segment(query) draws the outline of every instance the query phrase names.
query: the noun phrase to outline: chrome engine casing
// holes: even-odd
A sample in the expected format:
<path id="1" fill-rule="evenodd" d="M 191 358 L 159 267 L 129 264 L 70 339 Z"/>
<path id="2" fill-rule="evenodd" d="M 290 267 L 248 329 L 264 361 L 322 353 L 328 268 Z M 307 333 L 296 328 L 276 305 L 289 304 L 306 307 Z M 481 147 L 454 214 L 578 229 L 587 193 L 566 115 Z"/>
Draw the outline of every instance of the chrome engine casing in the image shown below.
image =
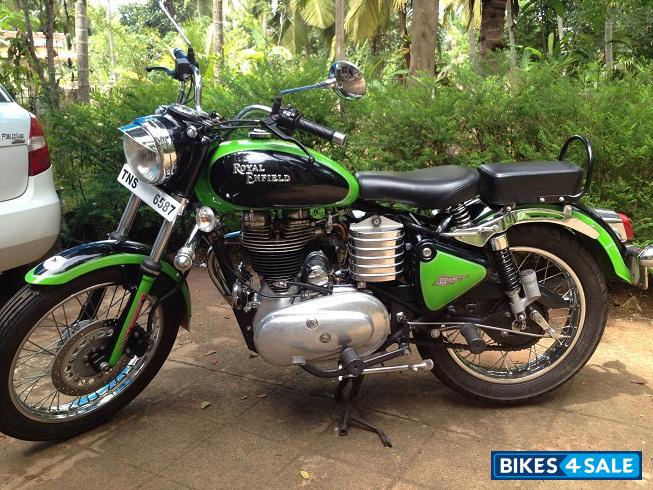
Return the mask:
<path id="1" fill-rule="evenodd" d="M 373 353 L 386 339 L 390 331 L 390 315 L 381 301 L 370 294 L 359 292 L 351 285 L 338 285 L 333 287 L 333 294 L 305 300 L 286 298 L 262 298 L 253 322 L 254 340 L 258 354 L 266 361 L 274 365 L 285 366 L 307 362 L 317 362 L 337 360 L 345 347 L 354 347 L 361 356 Z M 267 288 L 266 294 L 272 291 Z"/>

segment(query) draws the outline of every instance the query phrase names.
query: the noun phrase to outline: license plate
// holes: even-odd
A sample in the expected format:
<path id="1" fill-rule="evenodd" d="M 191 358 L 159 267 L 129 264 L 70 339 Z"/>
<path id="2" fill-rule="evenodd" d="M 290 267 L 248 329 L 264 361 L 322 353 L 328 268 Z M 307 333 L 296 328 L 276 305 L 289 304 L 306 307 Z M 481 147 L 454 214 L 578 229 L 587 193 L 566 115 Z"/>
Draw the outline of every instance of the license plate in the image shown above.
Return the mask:
<path id="1" fill-rule="evenodd" d="M 120 183 L 144 202 L 165 219 L 171 222 L 175 220 L 176 216 L 182 211 L 182 205 L 175 199 L 166 193 L 150 184 L 142 181 L 135 176 L 129 164 L 125 164 L 122 168 L 116 180 Z"/>

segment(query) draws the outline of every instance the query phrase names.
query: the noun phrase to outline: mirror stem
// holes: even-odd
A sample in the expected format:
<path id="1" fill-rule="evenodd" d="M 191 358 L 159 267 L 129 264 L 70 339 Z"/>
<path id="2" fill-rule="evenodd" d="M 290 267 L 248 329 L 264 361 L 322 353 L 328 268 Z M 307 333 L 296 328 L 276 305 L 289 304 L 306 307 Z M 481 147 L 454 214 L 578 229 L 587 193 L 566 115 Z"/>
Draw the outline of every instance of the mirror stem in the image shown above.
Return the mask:
<path id="1" fill-rule="evenodd" d="M 321 83 L 317 83 L 319 84 L 315 84 L 309 85 L 293 88 L 283 90 L 279 92 L 279 95 L 283 96 L 284 95 L 297 93 L 315 89 L 320 88 L 322 87 Z"/>
<path id="2" fill-rule="evenodd" d="M 159 6 L 172 23 L 175 29 L 190 48 L 192 47 L 190 40 L 186 36 L 180 27 L 166 8 L 163 0 L 159 0 Z"/>

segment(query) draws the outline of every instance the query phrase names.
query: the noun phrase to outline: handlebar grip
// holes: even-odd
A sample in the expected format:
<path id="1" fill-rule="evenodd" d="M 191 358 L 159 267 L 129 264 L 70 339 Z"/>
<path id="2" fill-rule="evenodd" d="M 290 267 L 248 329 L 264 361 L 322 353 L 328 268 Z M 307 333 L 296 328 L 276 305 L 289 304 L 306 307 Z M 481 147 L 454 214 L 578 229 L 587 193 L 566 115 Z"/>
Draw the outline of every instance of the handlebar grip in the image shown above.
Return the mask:
<path id="1" fill-rule="evenodd" d="M 307 132 L 331 142 L 339 145 L 344 146 L 347 140 L 347 135 L 321 125 L 312 121 L 300 117 L 297 121 L 295 128 Z"/>

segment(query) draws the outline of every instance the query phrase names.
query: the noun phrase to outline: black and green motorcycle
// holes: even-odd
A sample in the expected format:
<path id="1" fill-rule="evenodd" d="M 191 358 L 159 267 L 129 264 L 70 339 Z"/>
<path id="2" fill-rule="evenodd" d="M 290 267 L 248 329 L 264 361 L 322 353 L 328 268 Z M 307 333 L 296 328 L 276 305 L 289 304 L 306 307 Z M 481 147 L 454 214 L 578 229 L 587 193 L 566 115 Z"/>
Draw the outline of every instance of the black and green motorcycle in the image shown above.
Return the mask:
<path id="1" fill-rule="evenodd" d="M 230 120 L 201 109 L 201 77 L 190 42 L 187 53 L 175 49 L 175 70 L 155 66 L 181 83 L 178 101 L 121 128 L 126 162 L 117 179 L 131 193 L 118 227 L 107 240 L 76 246 L 44 261 L 26 275 L 27 285 L 0 310 L 0 432 L 29 441 L 68 438 L 102 423 L 135 398 L 156 375 L 174 344 L 179 326 L 189 328 L 191 300 L 186 280 L 199 240 L 208 240 L 207 271 L 218 290 L 231 305 L 248 348 L 274 366 L 296 366 L 318 377 L 339 379 L 338 397 L 351 380 L 340 428 L 343 436 L 351 423 L 378 433 L 386 446 L 391 443 L 382 431 L 351 412 L 364 375 L 407 370 L 432 370 L 447 386 L 473 398 L 498 402 L 517 402 L 537 397 L 562 385 L 584 366 L 599 343 L 607 318 L 606 276 L 647 289 L 647 267 L 653 267 L 653 247 L 641 249 L 628 244 L 633 232 L 629 218 L 611 211 L 590 209 L 579 202 L 591 182 L 593 160 L 590 142 L 578 135 L 567 140 L 558 161 L 482 165 L 479 169 L 444 165 L 407 172 L 348 172 L 344 166 L 307 147 L 292 136 L 298 130 L 343 145 L 347 136 L 304 118 L 296 108 L 281 103 L 288 94 L 329 87 L 346 100 L 364 95 L 366 82 L 355 65 L 344 61 L 333 63 L 327 79 L 315 85 L 281 91 L 271 107 L 252 104 Z M 128 234 L 143 203 L 161 215 L 162 224 L 152 247 L 128 240 Z M 170 262 L 162 259 L 177 220 L 190 212 L 196 216 L 196 226 Z M 588 161 L 585 169 L 564 160 L 568 146 L 574 142 L 585 146 Z M 223 218 L 230 213 L 241 216 L 241 231 L 227 231 Z M 423 362 L 401 363 L 414 346 Z"/>

